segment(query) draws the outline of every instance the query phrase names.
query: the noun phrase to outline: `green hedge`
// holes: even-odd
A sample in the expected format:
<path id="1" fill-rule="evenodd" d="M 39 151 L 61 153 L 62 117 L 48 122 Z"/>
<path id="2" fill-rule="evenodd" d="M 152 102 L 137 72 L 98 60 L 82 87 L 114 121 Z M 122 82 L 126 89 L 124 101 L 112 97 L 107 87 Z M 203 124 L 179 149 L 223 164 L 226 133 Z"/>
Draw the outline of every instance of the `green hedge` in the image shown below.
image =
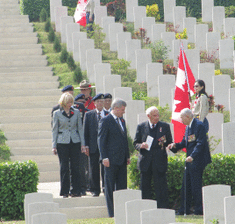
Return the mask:
<path id="1" fill-rule="evenodd" d="M 212 156 L 212 163 L 208 165 L 204 171 L 203 178 L 203 186 L 214 184 L 223 184 L 230 185 L 232 194 L 233 196 L 235 193 L 235 155 L 230 155 L 216 154 Z M 169 156 L 168 159 L 168 173 L 167 171 L 168 189 L 169 195 L 170 207 L 175 209 L 179 207 L 180 197 L 180 193 L 182 182 L 184 170 L 185 158 L 185 154 L 180 156 Z M 131 163 L 128 167 L 128 187 L 132 189 L 139 189 L 140 183 L 140 173 L 137 168 L 137 155 L 133 155 L 131 158 Z"/>
<path id="2" fill-rule="evenodd" d="M 36 163 L 31 161 L 23 162 L 16 162 L 0 163 L 0 221 L 2 217 L 2 219 L 7 220 L 11 220 L 24 219 L 24 212 L 23 203 L 25 194 L 35 192 L 37 192 L 37 188 L 39 173 L 38 168 Z"/>

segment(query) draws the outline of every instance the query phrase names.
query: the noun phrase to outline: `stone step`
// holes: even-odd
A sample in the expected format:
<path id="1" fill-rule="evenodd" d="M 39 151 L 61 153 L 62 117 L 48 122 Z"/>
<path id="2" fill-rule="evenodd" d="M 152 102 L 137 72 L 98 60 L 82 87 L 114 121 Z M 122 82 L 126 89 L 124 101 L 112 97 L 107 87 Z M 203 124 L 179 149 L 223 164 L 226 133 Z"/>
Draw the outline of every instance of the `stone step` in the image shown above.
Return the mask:
<path id="1" fill-rule="evenodd" d="M 16 27 L 32 27 L 33 29 L 33 23 L 7 23 L 9 24 L 4 23 L 0 23 L 0 28 Z"/>
<path id="2" fill-rule="evenodd" d="M 17 97 L 19 96 L 11 97 L 1 97 L 0 104 L 5 104 L 10 103 L 8 104 L 20 103 L 27 104 L 35 102 L 35 103 L 42 102 L 54 102 L 53 106 L 54 105 L 58 102 L 60 96 L 53 96 L 48 95 L 50 96 L 31 96 Z M 41 105 L 40 105 L 36 108 L 41 108 Z"/>
<path id="3" fill-rule="evenodd" d="M 2 73 L 6 74 L 7 73 L 16 73 L 21 72 L 19 73 L 30 72 L 45 72 L 52 71 L 52 67 L 47 66 L 45 67 L 40 67 L 34 66 L 36 67 L 0 67 L 0 74 Z"/>
<path id="4" fill-rule="evenodd" d="M 9 124 L 0 124 L 0 130 L 1 130 L 7 133 L 8 132 L 27 132 L 34 131 L 32 132 L 39 131 L 51 131 L 51 124 L 48 122 L 44 122 L 42 123 L 19 123 L 13 124 L 15 123 Z"/>
<path id="5" fill-rule="evenodd" d="M 51 118 L 50 113 L 49 111 L 48 115 L 34 116 L 14 116 L 8 117 L 10 116 L 0 116 L 0 123 L 4 124 L 13 123 L 34 123 L 39 122 L 37 123 L 44 122 L 51 122 Z"/>
<path id="6" fill-rule="evenodd" d="M 27 90 L 32 89 L 36 90 L 39 89 L 55 89 L 59 87 L 59 83 L 56 81 L 54 82 L 37 82 L 39 83 L 34 82 L 14 83 L 0 83 L 0 87 L 1 91 L 0 92 L 2 91 L 12 89 L 10 90 L 25 89 Z"/>
<path id="7" fill-rule="evenodd" d="M 36 147 L 36 146 L 40 148 L 41 147 L 45 147 L 52 146 L 52 140 L 50 139 L 36 139 L 34 140 L 10 140 L 8 141 L 7 139 L 6 143 L 10 148 L 21 147 L 21 148 L 24 147 Z"/>
<path id="8" fill-rule="evenodd" d="M 59 160 L 57 155 L 53 155 L 51 152 L 51 155 L 21 155 L 11 156 L 11 160 L 14 161 L 26 161 L 30 160 L 34 161 L 39 164 L 43 163 L 47 164 L 45 163 L 53 163 L 57 164 L 57 169 L 59 165 Z"/>
<path id="9" fill-rule="evenodd" d="M 37 60 L 35 59 L 31 59 L 26 61 L 24 60 L 16 60 L 12 61 L 6 60 L 0 60 L 0 67 L 28 67 L 26 66 L 31 67 L 43 67 L 47 66 L 47 62 L 48 63 L 46 59 Z"/>
<path id="10" fill-rule="evenodd" d="M 3 109 L 1 110 L 0 117 L 4 117 L 7 116 L 12 117 L 17 116 L 19 117 L 24 116 L 28 117 L 26 116 L 37 116 L 50 115 L 51 113 L 52 108 L 34 108 L 30 109 L 11 109 L 13 110 Z"/>
<path id="11" fill-rule="evenodd" d="M 52 153 L 52 149 L 49 145 L 48 147 L 40 147 L 42 148 L 36 147 L 19 147 L 11 148 L 11 153 L 14 157 L 14 155 L 19 155 L 17 156 L 22 155 L 51 155 Z"/>
<path id="12" fill-rule="evenodd" d="M 1 15 L 0 19 L 0 23 L 3 25 L 4 24 L 9 24 L 20 23 L 25 24 L 29 23 L 29 19 L 28 15 L 15 15 L 17 16 L 7 17 L 2 17 Z"/>
<path id="13" fill-rule="evenodd" d="M 20 26 L 19 25 L 14 27 L 15 26 L 1 26 L 1 23 L 0 25 L 0 33 L 16 33 L 29 32 L 33 32 L 34 28 L 33 26 L 25 24 Z"/>
<path id="14" fill-rule="evenodd" d="M 50 131 L 27 131 L 29 132 L 21 131 L 23 132 L 18 131 L 14 132 L 12 131 L 8 131 L 6 132 L 5 133 L 5 137 L 9 140 L 24 140 L 41 139 L 51 139 L 52 135 L 52 132 Z"/>
<path id="15" fill-rule="evenodd" d="M 27 104 L 27 107 L 28 109 L 33 108 L 46 108 L 50 107 L 51 108 L 56 105 L 56 102 L 58 102 L 59 98 L 58 97 L 57 101 L 48 101 L 44 102 L 45 101 L 33 102 L 29 101 Z M 24 103 L 17 103 L 19 102 L 13 103 L 1 103 L 0 101 L 0 109 L 24 109 L 26 104 Z"/>
<path id="16" fill-rule="evenodd" d="M 15 76 L 9 76 L 9 74 L 0 74 L 0 83 L 6 83 L 25 82 L 35 82 L 39 80 L 39 79 L 43 81 L 44 82 L 53 82 L 58 81 L 58 76 L 46 75 L 42 75 L 30 76 L 30 73 L 20 76 L 13 75 Z M 52 73 L 51 71 L 50 73 Z"/>
<path id="17" fill-rule="evenodd" d="M 9 38 L 5 37 L 7 38 L 1 38 L 0 41 L 0 45 L 19 44 L 19 45 L 22 44 L 37 44 L 38 42 L 38 37 L 20 37 L 16 38 L 12 37 L 13 38 Z"/>
<path id="18" fill-rule="evenodd" d="M 14 61 L 27 61 L 31 60 L 42 61 L 47 60 L 47 56 L 45 55 L 12 55 L 6 54 L 8 55 L 0 54 L 0 60 L 10 60 L 11 62 Z M 40 49 L 39 47 L 38 49 Z"/>
<path id="19" fill-rule="evenodd" d="M 38 168 L 40 173 L 41 172 L 53 172 L 51 171 L 55 172 L 59 171 L 60 167 L 59 169 L 59 160 L 58 156 L 53 154 L 53 155 L 51 154 L 50 156 L 53 156 L 55 160 L 52 162 L 37 162 Z M 49 155 L 44 155 L 47 156 Z M 34 161 L 36 162 L 35 159 Z"/>
<path id="20" fill-rule="evenodd" d="M 5 3 L 10 4 L 19 4 L 19 1 L 17 0 L 0 0 L 1 5 L 2 4 L 7 4 Z"/>
<path id="21" fill-rule="evenodd" d="M 54 95 L 59 96 L 61 95 L 61 91 L 58 89 L 27 89 L 26 88 L 22 89 L 14 90 L 16 89 L 1 90 L 0 88 L 0 96 L 4 97 L 27 96 L 43 96 Z M 58 98 L 59 100 L 59 97 Z"/>
<path id="22" fill-rule="evenodd" d="M 9 38 L 13 37 L 15 38 L 30 37 L 37 37 L 37 33 L 35 32 L 27 32 L 23 33 L 0 33 L 0 38 Z"/>
<path id="23" fill-rule="evenodd" d="M 28 78 L 32 77 L 35 78 L 36 76 L 37 80 L 39 78 L 53 77 L 53 79 L 58 79 L 58 76 L 53 76 L 53 72 L 49 69 L 47 69 L 52 67 L 46 67 L 44 68 L 48 70 L 49 71 L 43 70 L 45 71 L 32 71 L 16 72 L 6 72 L 0 73 L 0 78 L 2 78 L 6 77 L 10 79 L 13 78 L 19 77 L 20 79 L 22 78 L 26 79 L 24 78 Z M 26 81 L 27 83 L 27 80 L 23 80 Z M 10 70 L 9 68 L 8 70 Z"/>
<path id="24" fill-rule="evenodd" d="M 15 20 L 15 23 L 17 19 L 20 20 L 26 20 L 26 22 L 28 18 L 29 20 L 29 16 L 27 15 L 0 15 L 0 22 L 2 22 L 2 20 Z M 9 7 L 16 7 L 18 6 L 19 8 L 19 5 L 17 5 L 9 4 Z M 1 9 L 4 5 L 5 4 L 1 4 L 0 2 L 0 5 Z"/>
<path id="25" fill-rule="evenodd" d="M 107 207 L 105 206 L 88 206 L 90 207 L 65 208 L 61 208 L 59 209 L 60 213 L 66 214 L 68 220 L 69 219 L 83 219 L 100 218 L 108 218 L 109 216 L 108 217 Z M 67 200 L 66 198 L 65 200 Z"/>
<path id="26" fill-rule="evenodd" d="M 39 180 L 40 184 L 42 182 L 55 182 L 60 181 L 60 177 L 59 168 L 58 171 L 42 172 L 40 172 Z"/>
<path id="27" fill-rule="evenodd" d="M 20 8 L 19 4 L 5 3 L 1 3 L 0 1 L 0 8 L 3 9 L 20 9 Z M 1 15 L 0 17 L 1 19 Z M 9 18 L 9 15 L 8 16 Z"/>
<path id="28" fill-rule="evenodd" d="M 21 49 L 25 50 L 26 49 L 30 49 L 30 50 L 38 48 L 42 49 L 42 45 L 40 44 L 21 44 L 15 45 L 17 44 L 14 44 L 10 45 L 0 45 L 0 50 L 12 50 Z"/>
<path id="29" fill-rule="evenodd" d="M 42 48 L 35 48 L 33 49 L 14 49 L 4 50 L 0 50 L 0 55 L 2 55 L 2 57 L 9 57 L 7 58 L 19 55 L 24 56 L 33 55 L 37 56 L 38 55 L 42 55 Z"/>
<path id="30" fill-rule="evenodd" d="M 0 15 L 5 15 L 9 16 L 10 15 L 20 15 L 20 8 L 0 8 Z"/>

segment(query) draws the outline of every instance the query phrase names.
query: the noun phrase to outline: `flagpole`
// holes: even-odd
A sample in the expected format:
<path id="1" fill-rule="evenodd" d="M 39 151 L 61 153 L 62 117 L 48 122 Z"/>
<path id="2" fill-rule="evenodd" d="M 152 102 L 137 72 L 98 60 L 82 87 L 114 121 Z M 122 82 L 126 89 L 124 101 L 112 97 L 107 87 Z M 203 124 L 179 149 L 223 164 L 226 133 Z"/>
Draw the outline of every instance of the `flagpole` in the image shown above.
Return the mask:
<path id="1" fill-rule="evenodd" d="M 189 101 L 192 102 L 190 94 L 190 88 L 188 78 L 187 69 L 185 63 L 184 52 L 183 47 L 183 43 L 181 43 L 181 48 L 183 61 L 185 73 L 187 82 L 188 90 L 189 97 Z"/>

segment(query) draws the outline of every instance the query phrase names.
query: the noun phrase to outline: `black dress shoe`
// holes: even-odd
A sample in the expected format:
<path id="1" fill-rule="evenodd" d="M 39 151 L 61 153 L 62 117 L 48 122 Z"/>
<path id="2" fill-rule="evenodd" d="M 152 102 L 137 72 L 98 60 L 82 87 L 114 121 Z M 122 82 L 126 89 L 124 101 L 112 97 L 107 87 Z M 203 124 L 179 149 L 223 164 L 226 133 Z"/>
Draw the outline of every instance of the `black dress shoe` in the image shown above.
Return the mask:
<path id="1" fill-rule="evenodd" d="M 92 196 L 95 197 L 99 197 L 99 193 L 95 192 L 92 192 Z"/>
<path id="2" fill-rule="evenodd" d="M 81 190 L 81 196 L 86 196 L 86 193 L 84 189 L 82 192 Z"/>
<path id="3" fill-rule="evenodd" d="M 63 196 L 63 198 L 68 198 L 68 194 L 66 194 L 61 196 Z"/>
<path id="4" fill-rule="evenodd" d="M 79 194 L 75 194 L 71 193 L 71 197 L 81 197 L 81 196 L 80 192 Z"/>

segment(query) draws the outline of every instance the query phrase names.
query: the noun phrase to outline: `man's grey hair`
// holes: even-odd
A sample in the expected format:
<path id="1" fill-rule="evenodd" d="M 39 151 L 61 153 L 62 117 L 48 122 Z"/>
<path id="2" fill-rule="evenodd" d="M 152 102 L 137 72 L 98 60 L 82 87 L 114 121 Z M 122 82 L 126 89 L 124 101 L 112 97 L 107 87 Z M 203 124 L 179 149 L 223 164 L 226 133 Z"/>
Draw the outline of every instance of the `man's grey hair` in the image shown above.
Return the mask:
<path id="1" fill-rule="evenodd" d="M 183 109 L 182 109 L 180 113 L 181 115 L 185 115 L 189 117 L 189 118 L 193 118 L 193 114 L 191 110 L 189 108 L 185 108 Z"/>
<path id="2" fill-rule="evenodd" d="M 149 115 L 152 111 L 157 110 L 155 111 L 159 112 L 158 108 L 154 106 L 149 107 L 146 111 L 146 115 Z"/>
<path id="3" fill-rule="evenodd" d="M 126 103 L 124 100 L 117 98 L 115 98 L 112 103 L 111 105 L 111 109 L 114 109 L 114 107 L 118 107 L 119 108 L 123 106 L 126 107 L 127 104 Z"/>

